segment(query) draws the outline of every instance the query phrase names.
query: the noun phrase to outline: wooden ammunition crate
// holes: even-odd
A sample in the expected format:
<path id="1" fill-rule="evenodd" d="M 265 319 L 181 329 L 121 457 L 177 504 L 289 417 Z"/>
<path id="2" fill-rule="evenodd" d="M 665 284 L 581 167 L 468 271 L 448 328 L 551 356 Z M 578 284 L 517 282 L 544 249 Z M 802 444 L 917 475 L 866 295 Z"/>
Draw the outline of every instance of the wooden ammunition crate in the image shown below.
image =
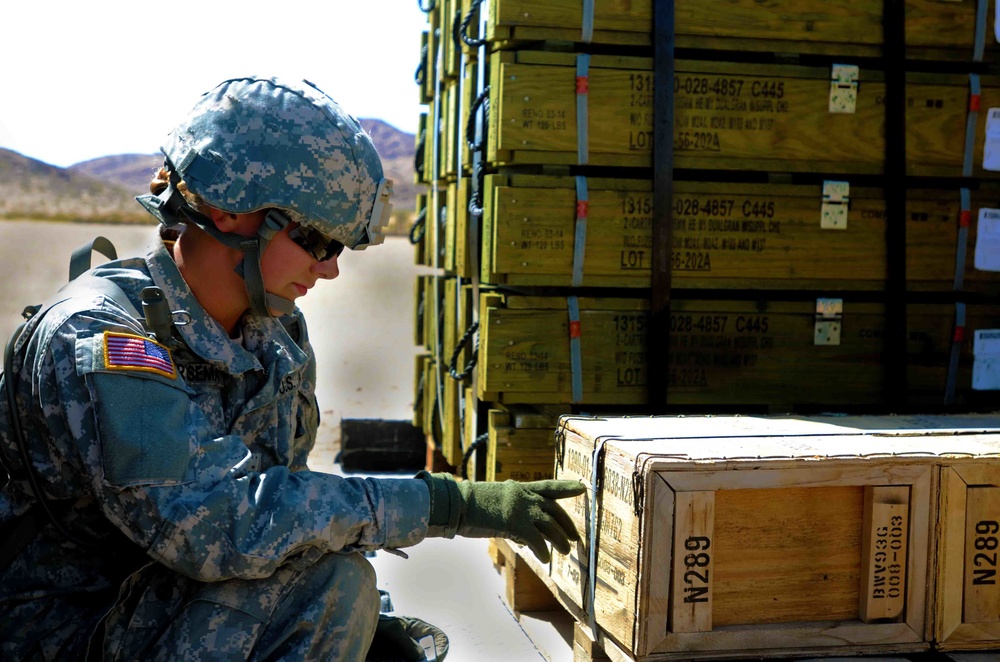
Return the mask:
<path id="1" fill-rule="evenodd" d="M 941 476 L 935 631 L 935 637 L 941 650 L 1000 649 L 1000 590 L 998 586 L 997 567 L 998 541 L 1000 537 L 1000 442 L 967 458 L 955 459 L 944 466 Z"/>
<path id="2" fill-rule="evenodd" d="M 443 269 L 449 260 L 449 249 L 453 247 L 449 240 L 448 207 L 448 200 L 447 189 L 430 191 L 427 195 L 427 202 L 423 242 L 424 265 L 436 268 Z"/>
<path id="3" fill-rule="evenodd" d="M 419 55 L 417 68 L 415 72 L 415 78 L 418 88 L 418 100 L 420 104 L 425 105 L 432 102 L 432 90 L 429 84 L 429 79 L 433 77 L 434 73 L 434 64 L 433 59 L 429 50 L 429 31 L 425 30 L 421 32 L 421 47 Z"/>
<path id="4" fill-rule="evenodd" d="M 414 184 L 429 184 L 431 171 L 428 165 L 428 161 L 430 150 L 427 138 L 427 123 L 428 117 L 427 113 L 420 113 L 418 120 L 418 126 L 414 141 L 415 156 L 414 161 Z"/>
<path id="5" fill-rule="evenodd" d="M 473 257 L 470 253 L 469 246 L 471 242 L 479 243 L 479 224 L 475 225 L 472 229 L 477 233 L 470 238 L 469 229 L 470 180 L 466 177 L 461 177 L 457 181 L 449 185 L 447 194 L 449 211 L 448 222 L 454 228 L 448 230 L 448 237 L 452 242 L 451 246 L 445 246 L 451 261 L 446 261 L 446 268 L 455 275 L 465 279 L 472 279 Z M 475 258 L 479 259 L 477 250 Z"/>
<path id="6" fill-rule="evenodd" d="M 444 247 L 442 266 L 448 274 L 467 279 L 471 278 L 472 263 L 468 248 L 469 242 L 468 208 L 470 191 L 468 178 L 463 177 L 447 185 L 446 191 L 438 193 L 445 202 L 445 209 L 440 217 L 444 219 Z"/>
<path id="7" fill-rule="evenodd" d="M 430 354 L 420 353 L 414 356 L 415 365 L 414 368 L 414 394 L 413 415 L 412 422 L 415 427 L 419 427 L 426 435 L 425 420 L 425 410 L 426 404 L 424 399 L 426 395 L 425 391 L 426 385 L 427 371 L 425 366 L 431 359 Z"/>
<path id="8" fill-rule="evenodd" d="M 480 71 L 480 63 L 478 59 L 469 59 L 464 62 L 463 75 L 463 82 L 460 96 L 459 127 L 459 155 L 461 174 L 467 176 L 471 174 L 472 154 L 469 143 L 476 143 L 475 125 L 473 126 L 471 137 L 469 134 L 470 122 L 482 124 L 483 120 L 483 106 L 476 106 L 476 102 L 481 92 L 481 88 L 489 83 L 488 73 L 483 73 L 484 81 L 481 86 L 479 81 Z M 470 120 L 474 107 L 476 111 L 476 117 Z"/>
<path id="9" fill-rule="evenodd" d="M 464 384 L 471 383 L 471 376 L 464 374 L 471 360 L 475 347 L 474 336 L 465 337 L 472 323 L 472 289 L 470 285 L 460 285 L 457 278 L 443 278 L 442 357 L 441 389 L 444 421 L 441 450 L 445 458 L 453 465 L 458 466 L 471 440 L 462 440 L 464 429 L 462 424 L 463 412 L 462 400 Z M 452 374 L 453 368 L 457 378 Z"/>
<path id="10" fill-rule="evenodd" d="M 429 338 L 427 326 L 428 322 L 426 315 L 426 281 L 428 277 L 424 275 L 418 275 L 414 281 L 414 345 L 430 351 Z"/>
<path id="11" fill-rule="evenodd" d="M 764 4 L 751 0 L 675 0 L 675 39 L 677 47 L 719 50 L 746 50 L 876 56 L 881 53 L 884 2 L 880 0 L 833 3 L 820 0 L 778 0 Z M 905 37 L 908 58 L 972 59 L 976 24 L 976 1 L 944 2 L 929 0 L 907 0 L 906 5 Z M 583 4 L 574 0 L 490 0 L 487 38 L 505 47 L 526 41 L 549 40 L 582 41 Z M 649 0 L 629 2 L 594 0 L 593 39 L 595 43 L 649 45 L 652 33 L 653 3 Z M 993 36 L 991 11 L 986 30 Z"/>
<path id="12" fill-rule="evenodd" d="M 744 184 L 674 181 L 672 283 L 676 288 L 801 289 L 834 288 L 871 290 L 885 288 L 887 270 L 886 208 L 882 189 L 849 187 L 849 202 L 824 204 L 823 185 Z M 530 286 L 567 286 L 572 284 L 577 216 L 577 195 L 574 178 L 522 175 L 488 175 L 486 185 L 481 281 L 499 285 Z M 649 287 L 651 282 L 653 202 L 650 180 L 589 179 L 582 286 Z M 954 285 L 962 202 L 959 191 L 910 190 L 906 219 L 906 269 L 910 290 L 951 290 Z M 975 229 L 980 207 L 995 206 L 998 190 L 975 191 L 963 273 L 965 290 L 998 290 L 1000 273 L 979 271 L 974 267 Z M 835 209 L 844 211 L 842 219 L 834 219 Z"/>
<path id="13" fill-rule="evenodd" d="M 831 112 L 831 69 L 801 66 L 677 60 L 675 73 L 674 160 L 676 168 L 691 168 L 880 174 L 883 170 L 885 146 L 885 85 L 880 71 L 862 68 L 860 72 L 854 113 Z M 577 87 L 577 55 L 529 51 L 494 52 L 490 68 L 491 87 L 489 160 L 499 165 L 578 164 Z M 651 59 L 593 55 L 590 59 L 587 136 L 589 165 L 650 167 L 653 142 L 653 76 Z M 969 76 L 911 73 L 907 75 L 906 142 L 907 171 L 910 175 L 962 176 L 970 90 Z M 973 176 L 997 176 L 982 168 L 986 111 L 978 113 Z M 1000 106 L 996 78 L 983 76 L 981 108 Z"/>
<path id="14" fill-rule="evenodd" d="M 444 278 L 440 276 L 427 274 L 416 275 L 414 289 L 415 297 L 414 336 L 416 344 L 428 352 L 436 355 L 444 327 L 445 300 L 444 295 Z"/>
<path id="15" fill-rule="evenodd" d="M 461 0 L 437 0 L 435 10 L 440 13 L 439 23 L 441 27 L 441 55 L 442 61 L 441 76 L 443 80 L 452 81 L 458 76 L 461 52 L 460 48 L 456 43 L 454 37 L 455 23 L 461 21 L 460 8 Z"/>
<path id="16" fill-rule="evenodd" d="M 794 406 L 798 405 L 879 406 L 884 402 L 887 375 L 884 368 L 885 306 L 844 300 L 841 319 L 828 323 L 817 319 L 817 301 L 675 300 L 671 301 L 667 405 Z M 480 298 L 480 350 L 478 391 L 480 399 L 502 403 L 568 403 L 572 401 L 570 322 L 566 297 L 530 297 L 489 293 Z M 648 305 L 644 299 L 579 298 L 582 404 L 646 404 Z M 912 304 L 907 307 L 909 402 L 940 405 L 945 391 L 949 361 L 955 333 L 955 308 L 944 304 Z M 972 331 L 1000 326 L 1000 309 L 969 305 L 958 375 L 956 404 L 981 396 L 988 402 L 996 392 L 971 393 Z M 839 344 L 816 344 L 829 323 L 839 327 Z"/>
<path id="17" fill-rule="evenodd" d="M 428 441 L 437 447 L 442 438 L 441 416 L 439 414 L 437 384 L 438 374 L 435 359 L 430 355 L 421 355 L 416 358 L 418 372 L 415 399 L 415 410 L 419 407 L 419 412 L 415 411 L 414 424 L 416 425 L 418 421 Z"/>
<path id="18" fill-rule="evenodd" d="M 425 64 L 425 69 L 420 94 L 421 102 L 429 104 L 433 103 L 436 91 L 436 83 L 440 75 L 437 54 L 442 40 L 448 36 L 441 34 L 441 20 L 440 11 L 432 11 L 427 14 L 428 24 L 425 32 L 426 38 L 421 40 L 421 49 L 422 59 Z M 426 44 L 426 50 L 423 49 Z"/>
<path id="19" fill-rule="evenodd" d="M 441 95 L 439 135 L 440 173 L 442 181 L 454 182 L 458 175 L 458 150 L 464 147 L 464 141 L 459 137 L 464 134 L 463 120 L 460 116 L 460 91 L 458 81 L 447 81 L 442 84 Z"/>
<path id="20" fill-rule="evenodd" d="M 552 479 L 554 470 L 554 433 L 557 427 L 559 415 L 514 408 L 510 410 L 491 409 L 488 413 L 488 450 L 486 466 L 486 481 L 503 481 L 509 479 L 524 481 Z"/>
<path id="21" fill-rule="evenodd" d="M 414 264 L 419 265 L 429 265 L 429 258 L 427 254 L 427 217 L 428 211 L 427 207 L 428 197 L 426 193 L 417 193 L 415 196 L 415 217 L 409 229 L 409 237 L 414 246 Z"/>
<path id="22" fill-rule="evenodd" d="M 564 599 L 589 613 L 591 603 L 605 649 L 618 648 L 627 656 L 613 659 L 657 660 L 917 651 L 928 648 L 931 638 L 937 479 L 941 465 L 957 454 L 981 454 L 1000 447 L 998 419 L 927 417 L 717 417 L 592 418 L 566 417 L 560 423 L 555 476 L 592 483 L 594 466 L 600 479 L 596 494 L 585 495 L 569 508 L 583 539 L 567 556 L 555 553 L 550 576 Z M 590 532 L 595 531 L 595 599 L 590 602 Z"/>

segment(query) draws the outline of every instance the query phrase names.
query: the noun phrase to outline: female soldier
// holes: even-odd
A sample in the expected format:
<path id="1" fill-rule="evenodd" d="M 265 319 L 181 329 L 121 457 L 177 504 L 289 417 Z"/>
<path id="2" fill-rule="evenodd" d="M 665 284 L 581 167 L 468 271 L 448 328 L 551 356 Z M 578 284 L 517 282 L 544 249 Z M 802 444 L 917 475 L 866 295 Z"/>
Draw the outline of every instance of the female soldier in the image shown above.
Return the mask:
<path id="1" fill-rule="evenodd" d="M 5 363 L 6 399 L 0 399 L 0 457 L 10 478 L 0 493 L 0 651 L 5 659 L 316 659 L 363 660 L 374 635 L 380 605 L 373 570 L 359 551 L 410 546 L 429 536 L 502 536 L 524 542 L 547 560 L 546 540 L 565 552 L 577 534 L 556 499 L 583 493 L 580 483 L 463 483 L 423 472 L 414 479 L 362 479 L 310 472 L 305 463 L 316 438 L 315 362 L 304 321 L 293 302 L 316 284 L 338 276 L 337 257 L 345 246 L 357 250 L 380 242 L 392 192 L 374 147 L 358 123 L 312 83 L 238 77 L 208 92 L 164 142 L 165 167 L 139 202 L 161 222 L 145 256 L 108 262 L 75 281 L 27 323 Z"/>

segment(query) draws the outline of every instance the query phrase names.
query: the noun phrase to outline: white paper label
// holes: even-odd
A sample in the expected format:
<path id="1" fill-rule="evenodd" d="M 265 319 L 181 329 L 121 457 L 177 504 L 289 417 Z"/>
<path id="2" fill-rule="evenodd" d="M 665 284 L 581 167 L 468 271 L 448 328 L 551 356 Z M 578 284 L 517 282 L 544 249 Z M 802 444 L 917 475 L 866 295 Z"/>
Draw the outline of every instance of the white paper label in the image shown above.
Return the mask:
<path id="1" fill-rule="evenodd" d="M 984 141 L 983 169 L 994 171 L 1000 170 L 1000 108 L 990 108 L 987 114 L 986 129 Z"/>
<path id="2" fill-rule="evenodd" d="M 1000 209 L 986 208 L 981 208 L 979 213 L 974 263 L 975 269 L 982 271 L 1000 271 Z"/>
<path id="3" fill-rule="evenodd" d="M 1000 330 L 992 329 L 975 331 L 973 350 L 975 358 L 973 368 L 972 386 L 973 390 L 1000 390 Z"/>

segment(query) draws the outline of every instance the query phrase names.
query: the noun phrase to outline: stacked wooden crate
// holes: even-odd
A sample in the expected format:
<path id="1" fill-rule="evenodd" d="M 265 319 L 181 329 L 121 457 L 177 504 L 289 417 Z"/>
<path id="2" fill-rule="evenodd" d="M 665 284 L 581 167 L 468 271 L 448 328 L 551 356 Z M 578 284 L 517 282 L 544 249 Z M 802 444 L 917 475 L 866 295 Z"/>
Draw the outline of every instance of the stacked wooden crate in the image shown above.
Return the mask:
<path id="1" fill-rule="evenodd" d="M 454 465 L 460 463 L 476 439 L 498 439 L 488 420 L 516 420 L 527 406 L 551 416 L 580 411 L 644 411 L 884 410 L 890 392 L 894 407 L 935 406 L 974 410 L 993 405 L 993 392 L 972 389 L 976 332 L 1000 327 L 997 272 L 977 231 L 1000 200 L 989 109 L 1000 106 L 1000 80 L 981 62 L 995 54 L 992 17 L 977 0 L 905 2 L 905 117 L 887 117 L 887 62 L 882 40 L 884 0 L 842 3 L 820 1 L 675 0 L 673 203 L 669 220 L 672 293 L 667 338 L 650 338 L 649 309 L 655 215 L 652 189 L 655 61 L 651 58 L 653 3 L 605 0 L 438 0 L 429 11 L 422 95 L 428 105 L 420 181 L 430 186 L 419 259 L 436 270 L 433 301 L 447 312 L 428 339 L 425 388 L 434 381 L 441 430 L 426 429 Z M 905 127 L 905 184 L 888 176 L 886 134 Z M 666 402 L 649 402 L 651 378 L 666 380 Z M 659 342 L 669 347 L 667 365 L 654 365 L 649 356 Z M 905 209 L 893 209 L 888 200 L 905 185 Z M 883 359 L 894 351 L 903 359 L 894 364 Z M 488 464 L 481 474 L 503 475 Z"/>
<path id="2" fill-rule="evenodd" d="M 827 1 L 674 0 L 672 204 L 667 215 L 654 209 L 654 82 L 659 64 L 652 59 L 654 3 L 611 0 L 439 0 L 429 14 L 427 71 L 433 71 L 420 180 L 430 186 L 418 261 L 437 270 L 418 289 L 424 302 L 422 379 L 427 437 L 457 467 L 478 447 L 479 478 L 529 480 L 553 476 L 584 479 L 593 488 L 571 508 L 585 541 L 538 571 L 614 660 L 654 660 L 990 649 L 1000 641 L 1000 604 L 993 551 L 1000 534 L 1000 432 L 995 420 L 873 417 L 866 414 L 995 411 L 1000 330 L 1000 251 L 994 251 L 1000 203 L 1000 83 L 989 63 L 996 55 L 993 19 L 984 0 Z M 651 334 L 656 263 L 670 265 L 669 323 L 660 336 Z M 755 418 L 754 413 L 834 411 L 850 418 Z M 666 263 L 655 240 L 665 227 L 671 239 Z M 620 417 L 635 412 L 689 416 L 651 419 Z M 650 401 L 657 380 L 667 385 L 664 401 Z M 882 41 L 895 32 L 905 45 Z"/>

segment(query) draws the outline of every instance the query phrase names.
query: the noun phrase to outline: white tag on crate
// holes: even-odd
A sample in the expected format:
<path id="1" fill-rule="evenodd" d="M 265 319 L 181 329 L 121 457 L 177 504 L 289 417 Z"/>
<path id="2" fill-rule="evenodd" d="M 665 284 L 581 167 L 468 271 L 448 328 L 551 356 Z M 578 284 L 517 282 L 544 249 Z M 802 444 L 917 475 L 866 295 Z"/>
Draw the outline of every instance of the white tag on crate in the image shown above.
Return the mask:
<path id="1" fill-rule="evenodd" d="M 985 329 L 976 331 L 974 337 L 974 359 L 972 383 L 973 390 L 1000 390 L 1000 329 Z"/>
<path id="2" fill-rule="evenodd" d="M 821 229 L 847 229 L 848 211 L 850 196 L 850 183 L 838 181 L 823 181 L 821 216 Z"/>
<path id="3" fill-rule="evenodd" d="M 982 271 L 1000 271 L 1000 209 L 988 208 L 980 208 L 976 234 L 976 242 L 974 262 L 975 269 Z"/>
<path id="4" fill-rule="evenodd" d="M 856 65 L 834 64 L 831 71 L 831 80 L 829 102 L 829 113 L 844 113 L 851 114 L 855 113 L 858 89 L 859 67 Z"/>
<path id="5" fill-rule="evenodd" d="M 983 168 L 986 170 L 995 171 L 1000 170 L 1000 108 L 990 108 L 987 113 L 986 128 L 984 141 Z"/>

